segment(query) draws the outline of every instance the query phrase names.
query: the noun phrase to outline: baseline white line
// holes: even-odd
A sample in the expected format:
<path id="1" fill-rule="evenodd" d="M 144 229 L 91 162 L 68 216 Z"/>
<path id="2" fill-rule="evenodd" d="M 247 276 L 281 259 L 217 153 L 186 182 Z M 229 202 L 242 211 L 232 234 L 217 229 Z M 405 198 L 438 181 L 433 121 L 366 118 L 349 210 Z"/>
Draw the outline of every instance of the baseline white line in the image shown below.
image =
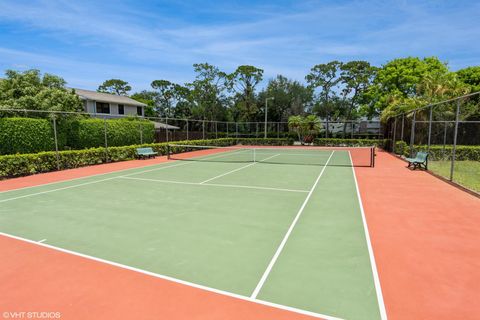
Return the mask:
<path id="1" fill-rule="evenodd" d="M 0 191 L 0 195 L 1 194 L 35 188 L 57 184 L 84 179 L 107 175 L 112 175 L 117 173 L 151 167 L 160 166 L 160 168 L 156 168 L 148 170 L 144 170 L 139 172 L 138 173 L 152 172 L 151 171 L 161 170 L 165 168 L 174 167 L 187 164 L 193 162 L 188 162 L 179 164 L 175 164 L 170 166 L 162 166 L 171 162 L 162 162 L 148 165 L 141 167 L 137 167 L 118 170 L 109 172 L 95 174 L 91 175 L 58 181 L 56 181 L 39 185 L 25 187 L 9 190 Z M 224 154 L 217 156 L 206 158 L 207 159 L 211 159 L 230 155 L 231 153 L 227 154 Z M 160 157 L 166 157 L 165 155 Z M 131 174 L 137 174 L 137 172 Z M 56 172 L 63 171 L 61 170 Z M 177 161 L 173 162 L 176 163 Z"/>
<path id="2" fill-rule="evenodd" d="M 315 189 L 327 166 L 335 151 L 332 151 L 330 155 L 318 176 L 315 181 L 303 203 L 285 235 L 275 253 L 258 283 L 251 296 L 252 299 L 255 299 L 259 293 L 270 273 L 279 256 L 302 213 Z"/>
<path id="3" fill-rule="evenodd" d="M 352 166 L 352 171 L 354 179 L 356 190 L 358 200 L 360 208 L 364 230 L 366 240 L 369 254 L 370 261 L 374 282 L 380 313 L 382 320 L 386 320 L 387 318 L 386 308 L 384 302 L 382 291 L 377 268 L 374 255 L 373 249 L 371 243 L 368 227 L 361 197 L 354 167 L 353 162 L 350 151 L 348 152 L 349 156 Z"/>
<path id="4" fill-rule="evenodd" d="M 87 185 L 106 181 L 118 178 L 120 176 L 116 176 L 112 177 L 83 183 L 70 186 L 53 189 L 34 193 L 0 200 L 0 203 L 29 197 L 64 190 Z M 195 163 L 195 161 L 191 162 L 183 162 L 168 166 L 164 166 L 148 170 L 145 170 L 124 175 L 121 177 L 125 177 L 144 173 L 148 172 L 161 170 L 190 164 Z M 210 158 L 209 159 L 213 158 L 217 158 L 223 156 L 227 156 L 224 154 Z M 120 169 L 120 171 L 110 172 L 110 174 L 114 174 L 118 172 L 125 171 Z M 65 181 L 54 182 L 59 183 L 69 181 L 67 180 Z M 137 169 L 137 168 L 124 169 L 126 170 Z M 20 189 L 16 189 L 17 191 L 27 188 L 22 188 Z M 15 191 L 14 189 L 9 191 Z M 98 175 L 103 175 L 102 173 Z M 93 175 L 89 177 L 94 177 Z M 86 176 L 82 178 L 87 178 Z M 76 179 L 81 179 L 80 177 Z M 28 188 L 32 187 L 27 187 Z"/>
<path id="5" fill-rule="evenodd" d="M 49 193 L 64 190 L 83 186 L 115 179 L 118 177 L 111 177 L 105 179 L 97 180 L 79 184 L 74 185 L 65 187 L 48 190 L 29 194 L 1 200 L 0 199 L 0 203 L 30 197 Z"/>
<path id="6" fill-rule="evenodd" d="M 270 159 L 280 155 L 281 154 L 276 154 L 259 161 L 255 161 L 255 162 L 227 172 L 216 176 L 214 177 L 201 182 L 199 183 L 202 184 L 203 184 L 211 181 L 216 179 L 227 175 L 244 169 L 248 167 L 252 166 L 260 162 L 262 162 Z"/>
<path id="7" fill-rule="evenodd" d="M 119 263 L 88 255 L 66 249 L 43 243 L 42 243 L 2 232 L 0 232 L 0 235 L 46 248 L 80 257 L 131 271 L 143 274 L 168 281 L 207 291 L 234 298 L 280 309 L 327 320 L 343 320 L 339 318 L 296 308 L 278 304 L 257 299 L 253 299 L 249 297 L 234 293 L 197 284 L 183 280 L 133 267 Z"/>
<path id="8" fill-rule="evenodd" d="M 48 239 L 41 239 L 43 240 L 39 240 L 38 243 L 42 243 L 46 241 Z"/>
<path id="9" fill-rule="evenodd" d="M 289 192 L 308 193 L 308 190 L 288 189 L 282 188 L 266 187 L 256 186 L 240 185 L 218 184 L 203 183 L 187 182 L 179 181 L 165 180 L 157 179 L 141 178 L 121 176 L 120 175 L 119 179 L 125 179 L 145 181 L 178 184 L 190 185 L 205 186 L 222 187 L 241 188 L 256 189 L 263 190 L 282 191 Z"/>

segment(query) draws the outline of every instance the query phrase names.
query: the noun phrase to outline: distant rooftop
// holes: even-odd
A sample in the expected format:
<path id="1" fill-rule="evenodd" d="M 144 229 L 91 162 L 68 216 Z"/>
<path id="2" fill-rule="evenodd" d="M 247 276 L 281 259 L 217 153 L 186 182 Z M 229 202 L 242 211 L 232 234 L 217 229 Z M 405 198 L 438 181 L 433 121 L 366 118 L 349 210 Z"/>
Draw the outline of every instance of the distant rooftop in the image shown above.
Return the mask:
<path id="1" fill-rule="evenodd" d="M 81 99 L 86 100 L 92 100 L 96 101 L 127 105 L 140 106 L 144 107 L 147 105 L 131 98 L 126 96 L 122 96 L 106 93 L 102 93 L 94 91 L 76 88 L 72 88 Z"/>

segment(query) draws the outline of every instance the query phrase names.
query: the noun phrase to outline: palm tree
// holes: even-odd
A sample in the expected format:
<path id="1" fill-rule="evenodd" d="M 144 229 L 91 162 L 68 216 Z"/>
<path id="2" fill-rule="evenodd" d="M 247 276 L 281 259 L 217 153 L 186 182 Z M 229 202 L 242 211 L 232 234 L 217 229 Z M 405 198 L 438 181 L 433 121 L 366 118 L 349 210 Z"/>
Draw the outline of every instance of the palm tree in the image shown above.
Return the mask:
<path id="1" fill-rule="evenodd" d="M 318 117 L 314 115 L 307 115 L 303 120 L 303 128 L 306 135 L 304 137 L 304 142 L 308 143 L 312 143 L 315 135 L 317 135 L 320 131 L 322 126 L 320 121 Z"/>
<path id="2" fill-rule="evenodd" d="M 303 143 L 302 136 L 303 123 L 303 119 L 302 116 L 290 116 L 288 120 L 288 126 L 290 131 L 296 132 L 298 136 L 298 140 Z"/>

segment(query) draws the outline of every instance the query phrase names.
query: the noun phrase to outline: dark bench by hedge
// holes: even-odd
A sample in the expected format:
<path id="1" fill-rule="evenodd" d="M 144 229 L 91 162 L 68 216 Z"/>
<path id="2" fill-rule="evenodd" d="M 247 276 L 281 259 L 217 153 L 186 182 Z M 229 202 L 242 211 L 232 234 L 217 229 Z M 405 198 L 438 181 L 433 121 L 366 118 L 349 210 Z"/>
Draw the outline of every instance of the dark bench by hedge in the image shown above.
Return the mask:
<path id="1" fill-rule="evenodd" d="M 148 148 L 137 148 L 136 151 L 139 158 L 144 158 L 142 159 L 153 157 L 154 157 L 159 154 L 153 150 L 151 147 L 146 147 Z"/>

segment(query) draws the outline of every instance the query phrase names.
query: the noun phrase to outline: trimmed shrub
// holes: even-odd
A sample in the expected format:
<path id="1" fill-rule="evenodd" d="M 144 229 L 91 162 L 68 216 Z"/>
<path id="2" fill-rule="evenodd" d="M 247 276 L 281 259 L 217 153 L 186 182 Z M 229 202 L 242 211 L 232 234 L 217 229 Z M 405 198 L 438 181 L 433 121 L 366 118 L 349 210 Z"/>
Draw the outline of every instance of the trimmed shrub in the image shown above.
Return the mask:
<path id="1" fill-rule="evenodd" d="M 167 151 L 167 143 L 154 143 L 150 144 L 134 145 L 107 148 L 107 155 L 104 147 L 77 150 L 59 151 L 59 163 L 60 169 L 68 169 L 91 165 L 99 164 L 107 162 L 107 157 L 109 162 L 115 162 L 135 159 L 136 155 L 136 148 L 143 147 L 150 147 L 161 155 L 166 155 Z M 21 176 L 57 170 L 56 152 L 50 151 L 33 154 L 21 154 L 0 156 L 0 178 Z M 201 145 L 222 146 L 229 146 L 237 144 L 237 139 L 233 138 L 224 138 L 222 139 L 206 140 L 174 141 L 175 144 Z M 242 143 L 248 145 L 288 145 L 293 143 L 293 140 L 285 139 L 238 139 L 238 143 Z M 188 151 L 189 148 L 177 147 L 176 152 L 181 152 Z"/>
<path id="2" fill-rule="evenodd" d="M 458 145 L 456 148 L 456 155 L 455 159 L 459 161 L 469 160 L 474 161 L 480 161 L 480 146 L 472 146 Z M 453 147 L 451 145 L 443 147 L 443 145 L 431 145 L 429 152 L 429 159 L 434 161 L 437 160 L 451 160 L 452 156 Z M 396 142 L 396 153 L 403 156 L 408 157 L 410 156 L 410 149 L 408 145 L 402 141 Z M 428 147 L 427 145 L 417 146 L 419 145 L 413 145 L 413 152 L 414 154 L 419 151 L 427 151 Z"/>
<path id="3" fill-rule="evenodd" d="M 321 146 L 343 146 L 347 147 L 366 146 L 377 146 L 383 148 L 387 147 L 389 142 L 388 139 L 348 139 L 326 138 L 320 138 L 314 140 L 314 145 Z"/>
<path id="4" fill-rule="evenodd" d="M 54 135 L 51 122 L 47 119 L 25 118 L 16 117 L 12 118 L 0 118 L 0 154 L 32 153 L 49 150 L 54 150 L 55 146 L 54 141 Z"/>
<path id="5" fill-rule="evenodd" d="M 138 144 L 142 141 L 145 143 L 153 143 L 155 131 L 153 122 L 148 121 L 125 119 L 117 119 L 113 120 L 106 120 L 108 146 L 122 146 Z M 105 121 L 102 119 L 87 119 L 77 121 L 70 124 L 69 134 L 67 139 L 69 147 L 73 149 L 81 149 L 104 146 L 105 144 Z M 142 131 L 142 138 L 140 133 Z"/>

